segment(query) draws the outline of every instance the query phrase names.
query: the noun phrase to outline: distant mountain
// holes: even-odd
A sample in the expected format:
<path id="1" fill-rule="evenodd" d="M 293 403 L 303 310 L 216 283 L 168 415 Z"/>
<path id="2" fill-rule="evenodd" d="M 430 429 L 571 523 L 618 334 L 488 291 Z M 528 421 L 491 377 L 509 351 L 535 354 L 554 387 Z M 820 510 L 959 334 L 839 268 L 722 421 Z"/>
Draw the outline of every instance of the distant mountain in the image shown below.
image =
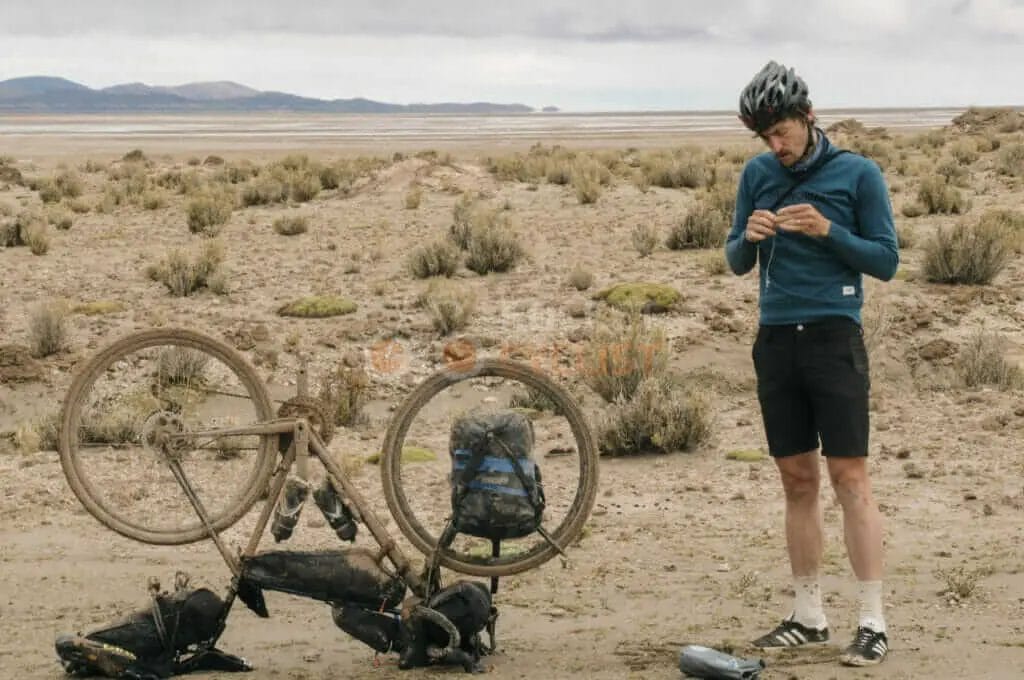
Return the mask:
<path id="1" fill-rule="evenodd" d="M 228 81 L 190 83 L 173 87 L 153 86 L 142 83 L 122 84 L 96 90 L 63 78 L 51 77 L 25 77 L 0 81 L 0 112 L 77 113 L 189 112 L 256 112 L 285 111 L 335 113 L 517 113 L 533 112 L 533 108 L 520 104 L 499 104 L 487 102 L 458 103 L 454 102 L 401 105 L 375 101 L 362 98 L 325 100 L 272 91 L 261 91 Z"/>

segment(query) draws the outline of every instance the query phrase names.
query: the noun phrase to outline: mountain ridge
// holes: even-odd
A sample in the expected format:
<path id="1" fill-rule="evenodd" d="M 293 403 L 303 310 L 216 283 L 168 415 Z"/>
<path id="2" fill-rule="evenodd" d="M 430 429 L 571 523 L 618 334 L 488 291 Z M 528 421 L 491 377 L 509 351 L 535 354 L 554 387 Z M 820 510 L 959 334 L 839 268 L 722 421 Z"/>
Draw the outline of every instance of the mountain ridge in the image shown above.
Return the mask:
<path id="1" fill-rule="evenodd" d="M 260 91 L 232 81 L 193 82 L 175 86 L 154 86 L 139 82 L 119 84 L 99 89 L 94 89 L 64 78 L 51 76 L 27 76 L 0 81 L 0 112 L 76 113 L 185 112 L 269 112 L 274 111 L 342 113 L 528 113 L 537 109 L 520 103 L 506 104 L 487 102 L 452 102 L 397 104 L 372 100 L 360 97 L 328 100 L 274 91 Z"/>

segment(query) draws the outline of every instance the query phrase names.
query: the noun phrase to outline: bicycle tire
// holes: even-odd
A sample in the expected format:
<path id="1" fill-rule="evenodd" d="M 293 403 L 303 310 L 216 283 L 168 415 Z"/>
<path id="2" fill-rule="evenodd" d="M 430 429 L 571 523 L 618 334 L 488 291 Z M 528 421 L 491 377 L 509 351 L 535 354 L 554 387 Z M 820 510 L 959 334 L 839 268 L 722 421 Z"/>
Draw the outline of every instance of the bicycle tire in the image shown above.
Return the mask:
<path id="1" fill-rule="evenodd" d="M 77 370 L 62 405 L 59 441 L 60 462 L 65 476 L 73 492 L 89 513 L 107 527 L 124 536 L 144 543 L 156 545 L 178 545 L 191 543 L 210 537 L 208 532 L 196 516 L 197 526 L 182 530 L 155 530 L 125 519 L 106 503 L 84 473 L 76 433 L 81 422 L 83 403 L 95 381 L 115 363 L 140 350 L 164 346 L 184 348 L 205 353 L 219 360 L 234 373 L 252 401 L 259 421 L 267 421 L 274 417 L 270 397 L 252 366 L 236 351 L 220 341 L 194 331 L 183 329 L 156 329 L 134 333 L 117 340 L 95 355 Z M 233 525 L 249 511 L 264 491 L 273 472 L 278 451 L 276 435 L 253 435 L 260 437 L 253 471 L 232 500 L 211 519 L 212 528 L 219 532 Z"/>
<path id="2" fill-rule="evenodd" d="M 380 464 L 381 475 L 385 498 L 390 511 L 403 535 L 424 555 L 430 556 L 439 542 L 415 517 L 399 481 L 403 445 L 406 433 L 421 408 L 442 390 L 466 379 L 492 376 L 515 380 L 546 395 L 568 422 L 576 440 L 580 470 L 576 495 L 568 513 L 556 529 L 549 534 L 562 550 L 580 536 L 595 501 L 598 479 L 598 452 L 592 432 L 580 407 L 567 391 L 544 374 L 524 364 L 503 358 L 486 358 L 453 363 L 427 378 L 396 409 L 385 437 Z M 538 567 L 559 553 L 547 542 L 539 542 L 534 548 L 524 553 L 507 557 L 477 559 L 449 550 L 441 550 L 440 565 L 463 574 L 482 577 L 508 576 Z"/>

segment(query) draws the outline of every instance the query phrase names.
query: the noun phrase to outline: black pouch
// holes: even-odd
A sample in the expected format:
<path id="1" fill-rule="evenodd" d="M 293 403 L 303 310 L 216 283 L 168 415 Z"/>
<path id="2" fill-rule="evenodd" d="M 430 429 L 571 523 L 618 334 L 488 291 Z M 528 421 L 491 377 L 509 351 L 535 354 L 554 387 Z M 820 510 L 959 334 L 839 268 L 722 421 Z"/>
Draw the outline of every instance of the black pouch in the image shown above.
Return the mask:
<path id="1" fill-rule="evenodd" d="M 263 589 L 284 592 L 330 603 L 361 606 L 369 609 L 392 608 L 399 606 L 406 595 L 406 585 L 401 579 L 385 571 L 377 562 L 372 552 L 363 547 L 329 551 L 277 551 L 264 553 L 245 559 L 242 566 L 242 575 L 239 581 L 239 597 L 259 616 L 268 616 L 262 593 Z"/>
<path id="2" fill-rule="evenodd" d="M 402 646 L 400 632 L 400 621 L 394 614 L 370 610 L 355 606 L 332 606 L 332 617 L 336 625 L 342 630 L 380 653 L 385 653 L 391 651 L 400 651 Z"/>

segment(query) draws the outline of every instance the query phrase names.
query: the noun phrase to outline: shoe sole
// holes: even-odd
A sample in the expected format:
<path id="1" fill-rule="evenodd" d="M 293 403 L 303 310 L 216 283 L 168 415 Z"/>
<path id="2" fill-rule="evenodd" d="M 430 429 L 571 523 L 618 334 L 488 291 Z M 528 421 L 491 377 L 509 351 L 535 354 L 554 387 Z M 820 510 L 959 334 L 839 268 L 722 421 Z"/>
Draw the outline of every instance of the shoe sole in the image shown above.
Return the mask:
<path id="1" fill-rule="evenodd" d="M 855 657 L 844 655 L 839 659 L 842 665 L 856 667 L 864 667 L 878 665 L 884 660 L 884 657 L 874 660 L 865 659 L 861 657 Z"/>

